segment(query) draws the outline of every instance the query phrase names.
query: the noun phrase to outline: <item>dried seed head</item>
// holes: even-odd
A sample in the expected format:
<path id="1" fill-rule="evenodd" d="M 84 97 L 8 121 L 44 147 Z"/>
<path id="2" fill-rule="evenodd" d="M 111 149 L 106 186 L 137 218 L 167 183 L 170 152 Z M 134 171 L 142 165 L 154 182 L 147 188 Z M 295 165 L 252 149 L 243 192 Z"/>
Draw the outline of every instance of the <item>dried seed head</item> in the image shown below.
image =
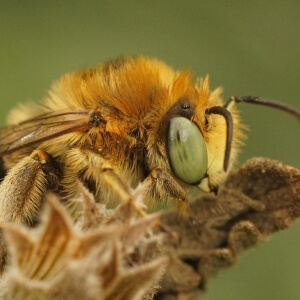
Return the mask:
<path id="1" fill-rule="evenodd" d="M 5 224 L 4 229 L 12 257 L 12 265 L 0 283 L 1 299 L 114 299 L 140 299 L 147 296 L 151 298 L 168 261 L 163 257 L 152 259 L 145 254 L 149 253 L 144 249 L 154 241 L 153 237 L 152 228 L 158 221 L 158 215 L 152 215 L 141 218 L 136 218 L 134 213 L 124 215 L 124 204 L 114 211 L 106 212 L 103 206 L 97 206 L 92 195 L 81 186 L 84 212 L 77 225 L 73 224 L 68 214 L 54 195 L 47 195 L 48 208 L 39 229 L 27 229 Z M 88 224 L 87 216 L 92 221 Z M 126 223 L 122 221 L 126 218 Z"/>

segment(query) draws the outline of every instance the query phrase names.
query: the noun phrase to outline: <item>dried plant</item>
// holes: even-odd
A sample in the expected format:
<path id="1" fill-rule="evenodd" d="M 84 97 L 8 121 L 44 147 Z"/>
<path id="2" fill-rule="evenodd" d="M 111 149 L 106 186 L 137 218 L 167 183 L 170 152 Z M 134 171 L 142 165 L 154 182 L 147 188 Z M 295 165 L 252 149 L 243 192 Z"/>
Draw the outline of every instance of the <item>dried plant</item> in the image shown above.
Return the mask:
<path id="1" fill-rule="evenodd" d="M 53 194 L 47 196 L 49 206 L 41 226 L 36 229 L 27 230 L 11 225 L 5 225 L 4 229 L 12 256 L 11 263 L 2 279 L 0 288 L 1 294 L 0 299 L 107 299 L 151 299 L 157 288 L 156 284 L 162 274 L 167 262 L 166 257 L 149 259 L 144 254 L 152 244 L 159 243 L 159 236 L 153 236 L 151 229 L 158 222 L 158 215 L 152 215 L 136 219 L 131 205 L 124 204 L 114 211 L 107 211 L 104 206 L 97 206 L 92 195 L 81 186 L 83 204 L 84 208 L 82 218 L 74 225 L 69 218 L 66 211 Z"/>
<path id="2" fill-rule="evenodd" d="M 231 266 L 236 262 L 240 252 L 261 242 L 268 236 L 277 231 L 288 228 L 295 219 L 300 216 L 300 170 L 282 164 L 268 159 L 258 158 L 253 158 L 238 170 L 230 174 L 224 186 L 216 196 L 206 195 L 200 198 L 191 205 L 194 222 L 192 223 L 178 219 L 176 213 L 168 213 L 163 216 L 163 221 L 175 231 L 180 232 L 181 242 L 176 248 L 165 246 L 171 258 L 170 263 L 163 280 L 162 286 L 156 299 L 180 300 L 193 299 L 200 296 L 206 290 L 209 279 L 215 275 L 220 269 Z"/>
<path id="3" fill-rule="evenodd" d="M 188 219 L 181 218 L 175 210 L 139 217 L 129 204 L 123 204 L 113 210 L 109 210 L 103 205 L 96 204 L 93 197 L 81 186 L 82 215 L 73 223 L 67 213 L 54 195 L 48 195 L 48 208 L 40 225 L 36 228 L 27 229 L 14 225 L 3 225 L 10 255 L 0 282 L 0 299 L 155 299 L 174 300 L 195 299 L 204 293 L 210 280 L 220 269 L 232 266 L 242 251 L 257 244 L 276 231 L 287 228 L 300 214 L 300 170 L 266 159 L 254 158 L 229 176 L 224 186 L 217 195 L 206 194 L 191 204 L 191 213 Z M 0 265 L 5 263 L 5 245 L 2 237 L 0 241 Z M 140 192 L 133 192 L 139 204 Z"/>

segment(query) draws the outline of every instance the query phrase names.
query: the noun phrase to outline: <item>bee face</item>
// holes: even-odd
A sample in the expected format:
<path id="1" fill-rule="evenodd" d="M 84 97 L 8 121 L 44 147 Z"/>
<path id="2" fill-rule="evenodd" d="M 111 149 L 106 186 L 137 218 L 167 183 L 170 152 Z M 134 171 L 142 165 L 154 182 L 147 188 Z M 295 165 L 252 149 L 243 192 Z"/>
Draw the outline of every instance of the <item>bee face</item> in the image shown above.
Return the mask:
<path id="1" fill-rule="evenodd" d="M 194 186 L 205 191 L 213 190 L 224 180 L 226 173 L 233 163 L 243 136 L 241 123 L 235 107 L 228 105 L 224 108 L 221 98 L 221 89 L 210 91 L 208 78 L 194 80 L 188 71 L 177 72 L 158 60 L 141 57 L 135 58 L 124 58 L 105 63 L 95 68 L 65 75 L 53 86 L 48 95 L 39 106 L 30 105 L 17 108 L 10 114 L 8 126 L 0 131 L 0 154 L 3 160 L 5 170 L 11 169 L 0 187 L 0 194 L 5 198 L 12 198 L 12 192 L 4 188 L 26 168 L 30 178 L 38 178 L 37 182 L 30 180 L 37 186 L 36 191 L 29 184 L 23 187 L 25 196 L 22 203 L 32 203 L 31 209 L 13 214 L 24 218 L 35 213 L 33 207 L 37 206 L 44 193 L 51 187 L 66 201 L 75 197 L 77 193 L 76 178 L 84 182 L 99 201 L 109 198 L 108 194 L 116 192 L 123 199 L 130 197 L 130 188 L 136 187 L 139 182 L 150 181 L 146 194 L 150 205 L 158 200 L 173 199 L 187 201 L 187 190 Z M 6 216 L 8 209 L 3 203 L 1 209 Z M 40 165 L 38 169 L 36 162 Z"/>
<path id="2" fill-rule="evenodd" d="M 221 98 L 221 88 L 211 92 L 209 89 L 209 81 L 207 76 L 204 80 L 200 79 L 195 85 L 189 73 L 185 72 L 175 74 L 168 86 L 167 101 L 157 101 L 159 117 L 149 123 L 154 125 L 149 132 L 148 162 L 150 169 L 158 165 L 169 173 L 188 188 L 188 186 L 196 186 L 205 191 L 209 191 L 216 188 L 224 179 L 226 175 L 226 171 L 224 171 L 224 159 L 226 143 L 226 124 L 224 118 L 219 115 L 206 115 L 206 108 L 223 105 Z M 233 137 L 231 147 L 231 155 L 230 166 L 232 165 L 236 156 L 241 141 L 244 137 L 242 130 L 243 126 L 241 125 L 237 111 L 233 107 L 231 111 L 234 126 Z"/>

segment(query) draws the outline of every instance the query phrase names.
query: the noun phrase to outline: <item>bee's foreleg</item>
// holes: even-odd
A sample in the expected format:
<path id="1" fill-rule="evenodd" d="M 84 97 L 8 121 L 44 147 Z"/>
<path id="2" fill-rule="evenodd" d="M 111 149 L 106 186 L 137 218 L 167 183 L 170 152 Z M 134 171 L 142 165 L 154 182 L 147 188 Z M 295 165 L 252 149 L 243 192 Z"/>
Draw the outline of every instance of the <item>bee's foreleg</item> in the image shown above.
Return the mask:
<path id="1" fill-rule="evenodd" d="M 59 171 L 53 164 L 53 159 L 45 152 L 41 150 L 34 150 L 30 156 L 24 158 L 18 163 L 10 169 L 8 173 L 5 177 L 0 186 L 0 221 L 19 223 L 30 222 L 36 216 L 41 205 L 43 196 L 48 188 L 56 182 L 57 182 L 59 175 Z"/>
<path id="2" fill-rule="evenodd" d="M 152 183 L 149 189 L 149 194 L 150 192 L 151 197 L 164 200 L 164 199 L 169 200 L 171 197 L 171 200 L 175 200 L 178 207 L 179 213 L 184 216 L 189 214 L 189 206 L 186 192 L 176 180 L 170 175 L 168 173 L 157 167 L 152 169 L 149 175 L 145 180 L 151 180 Z"/>

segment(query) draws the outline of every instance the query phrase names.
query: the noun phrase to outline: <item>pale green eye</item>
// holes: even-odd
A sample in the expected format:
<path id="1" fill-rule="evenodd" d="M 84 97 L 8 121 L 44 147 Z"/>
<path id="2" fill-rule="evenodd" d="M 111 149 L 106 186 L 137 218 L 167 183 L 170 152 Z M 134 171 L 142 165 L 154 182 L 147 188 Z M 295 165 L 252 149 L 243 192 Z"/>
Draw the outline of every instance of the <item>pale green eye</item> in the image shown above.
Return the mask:
<path id="1" fill-rule="evenodd" d="M 207 169 L 207 162 L 208 162 L 206 146 L 202 135 L 198 127 L 192 122 L 186 118 L 182 117 L 176 117 L 170 120 L 170 123 L 168 135 L 168 153 L 171 166 L 173 171 L 177 178 L 188 184 L 195 184 L 199 183 L 206 173 Z"/>

